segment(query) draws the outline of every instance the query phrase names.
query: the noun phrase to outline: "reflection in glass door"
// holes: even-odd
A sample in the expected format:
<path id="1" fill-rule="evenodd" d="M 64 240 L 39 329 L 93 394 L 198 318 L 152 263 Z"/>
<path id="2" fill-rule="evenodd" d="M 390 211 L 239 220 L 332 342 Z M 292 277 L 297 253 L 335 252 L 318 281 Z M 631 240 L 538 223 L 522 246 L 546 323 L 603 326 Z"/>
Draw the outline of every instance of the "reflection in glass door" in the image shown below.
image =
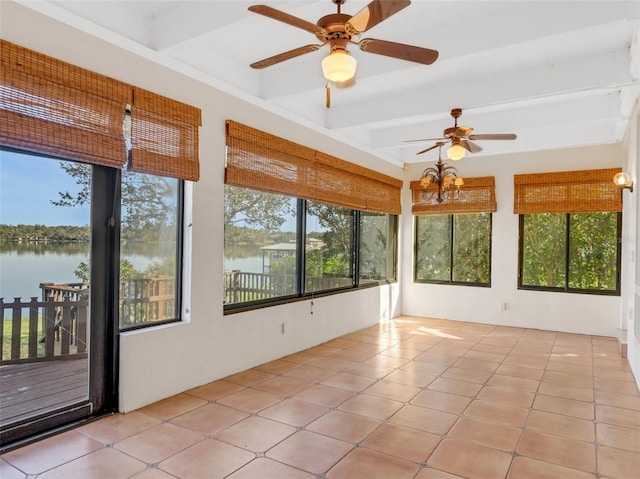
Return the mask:
<path id="1" fill-rule="evenodd" d="M 0 428 L 2 444 L 90 414 L 89 335 L 91 328 L 90 300 L 91 218 L 91 188 L 93 168 L 89 165 L 22 154 L 3 150 L 0 154 L 0 302 L 2 316 L 0 374 Z"/>

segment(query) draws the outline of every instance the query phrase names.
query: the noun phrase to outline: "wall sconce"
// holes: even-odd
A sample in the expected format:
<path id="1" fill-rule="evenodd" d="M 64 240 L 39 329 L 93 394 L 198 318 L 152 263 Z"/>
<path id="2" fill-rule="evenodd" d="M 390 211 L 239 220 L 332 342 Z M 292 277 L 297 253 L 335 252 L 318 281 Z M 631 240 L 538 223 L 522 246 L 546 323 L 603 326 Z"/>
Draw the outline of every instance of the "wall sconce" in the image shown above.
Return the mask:
<path id="1" fill-rule="evenodd" d="M 633 191 L 634 182 L 631 179 L 630 175 L 624 172 L 620 172 L 613 177 L 613 181 L 616 186 L 621 189 L 629 189 L 632 193 Z"/>

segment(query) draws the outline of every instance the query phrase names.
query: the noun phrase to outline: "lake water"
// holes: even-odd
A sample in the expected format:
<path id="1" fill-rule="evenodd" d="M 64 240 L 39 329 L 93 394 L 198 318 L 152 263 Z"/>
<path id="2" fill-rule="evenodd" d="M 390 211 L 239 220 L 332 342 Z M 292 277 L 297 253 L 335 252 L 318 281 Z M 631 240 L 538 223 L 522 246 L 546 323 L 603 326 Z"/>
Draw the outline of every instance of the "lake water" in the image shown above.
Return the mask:
<path id="1" fill-rule="evenodd" d="M 79 282 L 74 272 L 80 263 L 89 261 L 88 244 L 76 244 L 38 245 L 30 244 L 28 245 L 5 245 L 0 248 L 0 296 L 8 302 L 17 296 L 26 299 L 33 296 L 40 297 L 41 293 L 39 286 L 40 282 L 68 283 Z M 161 259 L 160 252 L 154 250 L 147 245 L 122 245 L 122 257 L 130 262 L 136 270 L 143 270 L 152 263 Z M 226 270 L 237 269 L 248 272 L 262 272 L 262 256 L 251 256 L 251 251 L 237 251 L 232 258 L 224 258 L 224 265 Z"/>

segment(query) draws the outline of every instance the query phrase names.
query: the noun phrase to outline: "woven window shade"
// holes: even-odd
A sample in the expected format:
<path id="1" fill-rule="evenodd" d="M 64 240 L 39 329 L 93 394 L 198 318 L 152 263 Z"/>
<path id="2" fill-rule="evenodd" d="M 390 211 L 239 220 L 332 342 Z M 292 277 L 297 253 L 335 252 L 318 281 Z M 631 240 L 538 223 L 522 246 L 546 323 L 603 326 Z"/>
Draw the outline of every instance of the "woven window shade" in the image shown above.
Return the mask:
<path id="1" fill-rule="evenodd" d="M 198 128 L 201 124 L 201 111 L 196 108 L 136 87 L 131 108 L 131 136 L 132 148 L 129 169 L 132 171 L 195 181 L 199 180 L 198 139 Z"/>
<path id="2" fill-rule="evenodd" d="M 622 200 L 620 191 L 613 183 L 613 176 L 622 170 L 619 168 L 519 175 L 514 175 L 514 214 L 558 213 L 603 212 L 622 212 Z"/>
<path id="3" fill-rule="evenodd" d="M 300 198 L 351 208 L 394 214 L 400 214 L 400 193 L 402 181 L 360 166 L 230 120 L 226 122 L 227 140 L 227 162 L 225 182 L 232 185 L 294 196 Z"/>
<path id="4" fill-rule="evenodd" d="M 434 187 L 433 186 L 425 193 L 419 181 L 411 181 L 410 186 L 412 197 L 412 214 L 419 215 L 458 214 L 466 213 L 497 212 L 497 205 L 495 195 L 495 177 L 486 177 L 464 178 L 464 183 L 454 198 L 445 198 L 441 204 L 437 203 L 435 196 L 431 196 Z"/>
<path id="5" fill-rule="evenodd" d="M 132 100 L 131 87 L 124 83 L 21 47 L 0 39 L 1 70 L 0 75 L 0 141 L 1 145 L 64 158 L 119 168 L 123 167 L 126 160 L 126 148 L 122 132 L 124 112 L 127 104 Z"/>

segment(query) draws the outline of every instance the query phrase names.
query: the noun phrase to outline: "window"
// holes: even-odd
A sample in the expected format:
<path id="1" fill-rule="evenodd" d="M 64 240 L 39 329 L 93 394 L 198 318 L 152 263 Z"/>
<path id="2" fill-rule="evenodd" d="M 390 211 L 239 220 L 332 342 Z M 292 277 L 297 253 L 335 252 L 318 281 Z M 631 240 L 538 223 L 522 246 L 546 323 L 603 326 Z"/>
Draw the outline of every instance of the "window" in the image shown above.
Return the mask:
<path id="1" fill-rule="evenodd" d="M 470 214 L 415 216 L 415 252 L 414 281 L 421 282 L 476 285 L 474 286 L 490 286 L 491 240 L 491 213 L 476 213 Z"/>
<path id="2" fill-rule="evenodd" d="M 396 267 L 397 216 L 400 212 L 400 192 L 402 181 L 235 122 L 227 120 L 227 163 L 225 171 L 225 195 L 224 310 L 231 311 L 260 306 L 333 291 L 340 291 L 395 278 Z"/>
<path id="3" fill-rule="evenodd" d="M 396 255 L 397 216 L 384 213 L 373 213 L 282 195 L 225 185 L 224 303 L 226 312 L 306 297 L 314 294 L 346 289 L 395 279 Z"/>
<path id="4" fill-rule="evenodd" d="M 119 298 L 119 319 L 121 330 L 180 319 L 180 303 L 182 251 L 182 181 L 175 179 L 124 171 L 122 175 L 122 198 L 120 239 Z"/>
<path id="5" fill-rule="evenodd" d="M 520 262 L 519 287 L 523 289 L 540 289 L 573 292 L 591 292 L 605 294 L 619 294 L 619 276 L 620 248 L 617 239 L 620 235 L 621 223 L 621 213 L 596 212 L 598 213 L 549 213 L 520 215 Z"/>
<path id="6" fill-rule="evenodd" d="M 608 169 L 516 175 L 514 179 L 514 212 L 519 215 L 519 254 L 518 287 L 523 289 L 620 295 L 620 244 L 618 240 L 621 233 L 621 192 L 613 185 L 612 178 L 620 169 Z"/>
<path id="7" fill-rule="evenodd" d="M 396 280 L 396 261 L 397 251 L 396 246 L 397 216 L 383 213 L 367 212 L 360 212 L 360 219 L 359 273 L 360 284 L 385 280 Z"/>

